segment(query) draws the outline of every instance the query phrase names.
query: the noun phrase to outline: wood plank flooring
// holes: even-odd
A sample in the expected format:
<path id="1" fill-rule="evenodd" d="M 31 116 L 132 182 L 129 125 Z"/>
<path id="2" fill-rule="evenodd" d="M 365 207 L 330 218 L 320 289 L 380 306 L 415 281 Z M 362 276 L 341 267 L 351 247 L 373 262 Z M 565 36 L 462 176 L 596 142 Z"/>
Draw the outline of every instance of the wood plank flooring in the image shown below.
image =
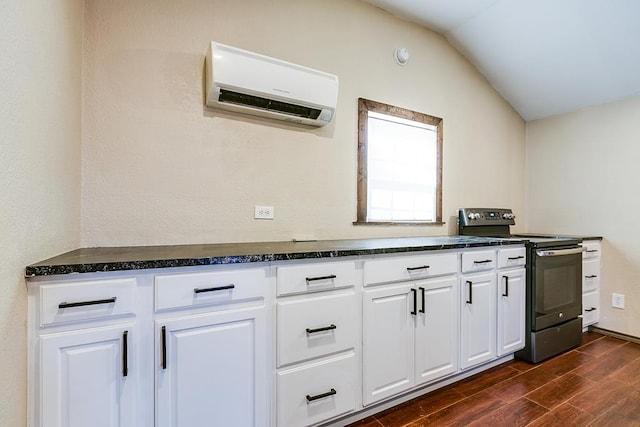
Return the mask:
<path id="1" fill-rule="evenodd" d="M 535 427 L 556 426 L 640 426 L 640 345 L 592 332 L 585 332 L 580 347 L 536 365 L 518 360 L 508 362 L 355 423 L 351 427 L 488 426 L 531 426 Z"/>

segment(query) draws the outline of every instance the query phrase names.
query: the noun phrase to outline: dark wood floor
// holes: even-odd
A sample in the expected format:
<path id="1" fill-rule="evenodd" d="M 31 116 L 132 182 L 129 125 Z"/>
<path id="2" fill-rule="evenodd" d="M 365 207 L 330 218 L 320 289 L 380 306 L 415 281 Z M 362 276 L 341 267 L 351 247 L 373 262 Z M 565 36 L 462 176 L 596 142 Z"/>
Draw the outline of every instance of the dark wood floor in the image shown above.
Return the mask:
<path id="1" fill-rule="evenodd" d="M 582 345 L 576 349 L 536 365 L 517 360 L 511 361 L 368 418 L 351 426 L 356 427 L 485 426 L 640 426 L 640 345 L 588 331 L 583 336 Z"/>

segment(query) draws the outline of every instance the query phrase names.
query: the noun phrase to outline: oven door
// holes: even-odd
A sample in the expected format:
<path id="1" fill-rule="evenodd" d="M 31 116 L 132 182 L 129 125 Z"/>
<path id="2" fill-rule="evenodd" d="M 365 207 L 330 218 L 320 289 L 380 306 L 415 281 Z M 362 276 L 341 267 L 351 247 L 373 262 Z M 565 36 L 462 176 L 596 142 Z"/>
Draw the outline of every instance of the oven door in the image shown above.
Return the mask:
<path id="1" fill-rule="evenodd" d="M 582 253 L 585 249 L 581 247 L 574 248 L 540 249 L 534 251 L 534 258 L 532 283 L 535 305 L 535 318 L 533 324 L 533 330 L 538 331 L 567 321 L 577 317 L 582 313 Z"/>

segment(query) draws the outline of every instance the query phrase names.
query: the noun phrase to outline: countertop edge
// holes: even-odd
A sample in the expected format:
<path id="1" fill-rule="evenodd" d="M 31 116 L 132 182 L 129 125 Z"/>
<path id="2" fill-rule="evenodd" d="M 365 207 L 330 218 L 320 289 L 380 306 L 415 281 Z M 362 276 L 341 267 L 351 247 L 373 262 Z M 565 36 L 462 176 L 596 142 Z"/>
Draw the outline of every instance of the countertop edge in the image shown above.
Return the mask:
<path id="1" fill-rule="evenodd" d="M 460 236 L 433 236 L 435 237 L 412 238 L 358 239 L 347 241 L 320 241 L 308 243 L 307 249 L 291 250 L 292 242 L 241 243 L 236 245 L 225 244 L 199 245 L 185 245 L 179 247 L 186 251 L 190 248 L 211 248 L 211 252 L 229 250 L 228 254 L 211 256 L 163 257 L 146 259 L 142 256 L 131 256 L 130 258 L 118 260 L 108 254 L 131 248 L 81 248 L 25 267 L 25 275 L 27 279 L 35 277 L 84 273 L 109 272 L 184 267 L 285 261 L 309 259 L 338 258 L 342 257 L 458 249 L 492 246 L 515 245 L 526 243 L 526 239 L 483 238 Z M 236 247 L 236 253 L 251 252 L 252 245 L 256 247 L 267 246 L 271 250 L 237 255 L 233 254 L 234 250 L 225 248 Z M 83 252 L 93 253 L 94 261 L 82 262 Z M 376 242 L 367 247 L 343 248 L 346 242 L 358 246 L 366 245 L 370 242 Z M 144 255 L 145 247 L 135 247 L 131 252 Z M 150 248 L 168 250 L 174 246 L 147 247 Z M 101 250 L 107 253 L 101 261 L 99 254 Z M 322 249 L 316 248 L 322 244 Z"/>

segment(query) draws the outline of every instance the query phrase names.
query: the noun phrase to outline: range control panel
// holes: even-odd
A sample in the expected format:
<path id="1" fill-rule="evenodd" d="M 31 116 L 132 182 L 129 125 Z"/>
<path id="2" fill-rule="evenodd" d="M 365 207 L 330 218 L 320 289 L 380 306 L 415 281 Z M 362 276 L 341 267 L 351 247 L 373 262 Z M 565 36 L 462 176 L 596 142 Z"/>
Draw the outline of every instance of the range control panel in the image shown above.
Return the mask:
<path id="1" fill-rule="evenodd" d="M 463 227 L 498 225 L 515 225 L 515 216 L 511 209 L 497 208 L 461 208 L 459 211 L 459 225 Z"/>

